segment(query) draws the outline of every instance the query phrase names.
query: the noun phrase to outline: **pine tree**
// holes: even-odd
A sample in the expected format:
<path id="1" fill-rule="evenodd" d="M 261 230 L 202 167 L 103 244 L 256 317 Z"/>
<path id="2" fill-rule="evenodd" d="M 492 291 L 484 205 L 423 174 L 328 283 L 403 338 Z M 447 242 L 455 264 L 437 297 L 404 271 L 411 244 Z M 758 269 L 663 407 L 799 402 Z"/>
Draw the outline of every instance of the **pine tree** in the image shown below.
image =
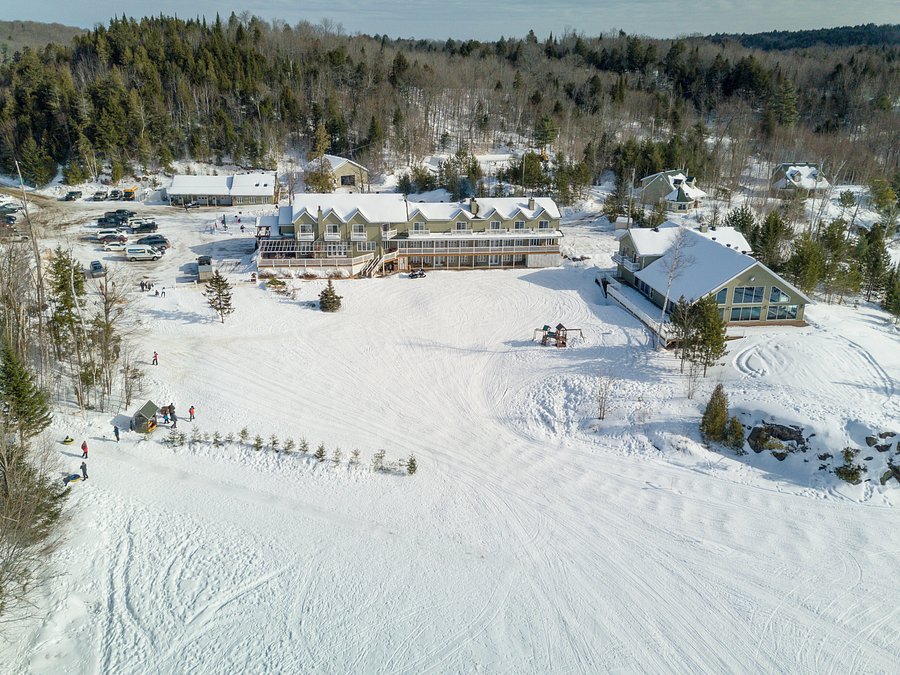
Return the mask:
<path id="1" fill-rule="evenodd" d="M 883 304 L 884 309 L 891 314 L 895 322 L 900 321 L 900 263 L 892 269 L 887 281 L 886 286 L 885 298 Z"/>
<path id="2" fill-rule="evenodd" d="M 269 441 L 269 446 L 273 451 L 278 452 L 279 450 L 279 439 L 275 434 L 271 434 Z"/>
<path id="3" fill-rule="evenodd" d="M 743 454 L 743 449 L 745 441 L 744 428 L 741 422 L 736 416 L 732 416 L 729 421 L 725 433 L 724 444 L 733 449 L 739 454 Z"/>
<path id="4" fill-rule="evenodd" d="M 758 260 L 768 267 L 775 269 L 780 268 L 784 255 L 785 246 L 792 239 L 792 232 L 779 213 L 772 211 L 766 217 L 761 226 L 755 229 L 750 242 Z"/>
<path id="5" fill-rule="evenodd" d="M 693 350 L 690 358 L 703 365 L 703 375 L 706 375 L 708 367 L 714 365 L 716 361 L 726 354 L 726 324 L 720 313 L 716 300 L 711 294 L 694 303 L 694 309 L 698 317 L 696 321 L 696 337 L 693 341 Z"/>
<path id="6" fill-rule="evenodd" d="M 240 430 L 239 434 L 239 438 L 242 444 L 246 444 L 249 438 L 249 430 L 245 427 Z"/>
<path id="7" fill-rule="evenodd" d="M 289 454 L 293 451 L 296 446 L 296 444 L 293 438 L 288 438 L 285 442 L 284 449 L 285 453 Z"/>
<path id="8" fill-rule="evenodd" d="M 858 243 L 856 255 L 859 261 L 862 278 L 862 286 L 866 294 L 866 300 L 870 301 L 883 290 L 890 264 L 890 257 L 885 246 L 884 233 L 882 226 L 875 224 L 868 233 L 861 233 Z"/>
<path id="9" fill-rule="evenodd" d="M 416 473 L 417 467 L 417 462 L 414 454 L 411 454 L 407 462 L 407 471 L 408 475 L 412 475 Z"/>
<path id="10" fill-rule="evenodd" d="M 308 442 L 305 438 L 301 438 L 301 440 L 299 444 L 298 449 L 302 454 L 306 454 L 309 450 L 309 446 Z"/>
<path id="11" fill-rule="evenodd" d="M 379 449 L 373 456 L 373 469 L 380 472 L 384 470 L 385 451 L 383 449 Z"/>
<path id="12" fill-rule="evenodd" d="M 24 446 L 26 440 L 38 434 L 49 425 L 52 418 L 50 410 L 50 401 L 48 393 L 36 385 L 33 378 L 26 365 L 8 343 L 4 343 L 0 357 L 0 417 L 4 430 L 8 429 L 18 434 L 20 446 Z"/>
<path id="13" fill-rule="evenodd" d="M 756 225 L 756 220 L 753 211 L 749 205 L 744 204 L 739 207 L 730 211 L 725 217 L 724 221 L 724 225 L 736 229 L 749 239 L 751 239 Z"/>
<path id="14" fill-rule="evenodd" d="M 716 385 L 703 415 L 700 425 L 700 430 L 701 434 L 705 440 L 720 442 L 725 439 L 726 429 L 729 420 L 728 413 L 728 398 L 721 383 Z"/>
<path id="15" fill-rule="evenodd" d="M 321 292 L 319 301 L 321 310 L 325 312 L 337 312 L 341 307 L 342 296 L 337 295 L 331 279 L 328 279 L 326 288 Z"/>
<path id="16" fill-rule="evenodd" d="M 40 145 L 29 135 L 18 149 L 18 153 L 22 175 L 25 181 L 35 186 L 43 186 L 50 182 L 56 174 L 57 166 L 44 147 Z"/>
<path id="17" fill-rule="evenodd" d="M 227 279 L 216 270 L 206 286 L 205 294 L 209 305 L 217 314 L 220 318 L 221 322 L 224 323 L 225 317 L 233 312 L 231 286 Z"/>
<path id="18" fill-rule="evenodd" d="M 261 451 L 264 445 L 264 440 L 258 433 L 254 439 L 252 448 L 257 452 Z"/>
<path id="19" fill-rule="evenodd" d="M 326 453 L 326 449 L 324 443 L 320 443 L 315 452 L 313 456 L 319 462 L 325 461 Z"/>
<path id="20" fill-rule="evenodd" d="M 805 293 L 810 293 L 814 291 L 824 276 L 825 268 L 825 252 L 822 245 L 812 237 L 810 233 L 804 232 L 796 243 L 793 252 L 787 264 L 787 272 L 792 281 Z"/>

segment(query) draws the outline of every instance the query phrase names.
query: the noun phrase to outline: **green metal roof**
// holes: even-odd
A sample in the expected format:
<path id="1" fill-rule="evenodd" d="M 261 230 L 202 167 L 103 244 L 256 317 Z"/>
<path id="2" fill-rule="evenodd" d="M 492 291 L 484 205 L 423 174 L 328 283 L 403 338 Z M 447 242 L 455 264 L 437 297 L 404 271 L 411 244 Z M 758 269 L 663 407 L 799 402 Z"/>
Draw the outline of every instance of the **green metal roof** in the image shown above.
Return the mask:
<path id="1" fill-rule="evenodd" d="M 146 419 L 150 419 L 158 412 L 159 408 L 156 404 L 148 400 L 138 411 L 134 416 L 140 415 Z"/>

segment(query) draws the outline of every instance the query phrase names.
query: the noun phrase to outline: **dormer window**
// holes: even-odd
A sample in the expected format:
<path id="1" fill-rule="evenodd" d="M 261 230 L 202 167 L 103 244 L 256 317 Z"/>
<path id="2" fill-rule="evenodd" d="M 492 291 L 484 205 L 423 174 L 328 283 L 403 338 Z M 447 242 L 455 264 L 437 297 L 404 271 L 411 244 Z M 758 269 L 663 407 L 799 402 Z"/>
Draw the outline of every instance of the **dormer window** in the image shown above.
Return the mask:
<path id="1" fill-rule="evenodd" d="M 525 221 L 515 221 L 514 227 L 518 230 L 521 229 L 525 229 Z"/>
<path id="2" fill-rule="evenodd" d="M 490 229 L 493 230 L 500 230 L 501 228 L 501 221 L 491 221 L 490 224 Z"/>

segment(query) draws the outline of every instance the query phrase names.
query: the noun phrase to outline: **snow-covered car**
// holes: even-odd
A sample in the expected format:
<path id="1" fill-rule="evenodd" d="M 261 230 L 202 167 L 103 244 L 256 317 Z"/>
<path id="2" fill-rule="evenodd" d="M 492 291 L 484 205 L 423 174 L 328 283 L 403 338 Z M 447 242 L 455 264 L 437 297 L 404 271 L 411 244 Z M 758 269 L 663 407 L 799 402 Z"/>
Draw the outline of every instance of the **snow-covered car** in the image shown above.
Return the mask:
<path id="1" fill-rule="evenodd" d="M 107 252 L 119 252 L 124 250 L 128 247 L 127 243 L 116 241 L 111 242 L 107 243 L 103 246 L 103 250 Z"/>

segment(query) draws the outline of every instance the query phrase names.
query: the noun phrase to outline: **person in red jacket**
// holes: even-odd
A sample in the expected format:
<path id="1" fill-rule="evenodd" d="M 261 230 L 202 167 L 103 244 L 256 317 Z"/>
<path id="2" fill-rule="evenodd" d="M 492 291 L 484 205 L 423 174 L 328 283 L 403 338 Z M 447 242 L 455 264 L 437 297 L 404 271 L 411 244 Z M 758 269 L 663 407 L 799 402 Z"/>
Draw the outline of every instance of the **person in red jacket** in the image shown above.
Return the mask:
<path id="1" fill-rule="evenodd" d="M 193 421 L 195 418 L 195 407 L 192 405 L 189 409 L 189 421 Z"/>
<path id="2" fill-rule="evenodd" d="M 84 459 L 88 457 L 88 445 L 86 441 L 87 440 L 84 440 L 81 446 L 82 452 L 83 452 L 82 457 Z"/>

